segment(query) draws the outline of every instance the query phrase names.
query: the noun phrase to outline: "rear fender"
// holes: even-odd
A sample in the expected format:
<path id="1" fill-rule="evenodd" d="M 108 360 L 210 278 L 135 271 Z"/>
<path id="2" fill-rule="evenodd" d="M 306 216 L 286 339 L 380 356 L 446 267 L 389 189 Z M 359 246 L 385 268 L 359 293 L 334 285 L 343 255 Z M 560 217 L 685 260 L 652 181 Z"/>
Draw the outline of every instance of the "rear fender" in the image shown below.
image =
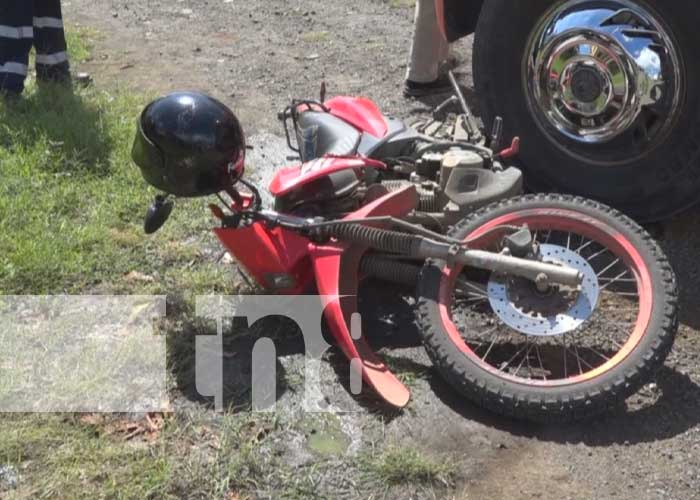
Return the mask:
<path id="1" fill-rule="evenodd" d="M 331 114 L 345 121 L 353 126 L 361 132 L 369 134 L 378 139 L 384 138 L 387 135 L 389 128 L 387 120 L 378 107 L 372 100 L 362 97 L 355 97 L 339 96 L 328 100 L 325 105 L 329 110 Z"/>

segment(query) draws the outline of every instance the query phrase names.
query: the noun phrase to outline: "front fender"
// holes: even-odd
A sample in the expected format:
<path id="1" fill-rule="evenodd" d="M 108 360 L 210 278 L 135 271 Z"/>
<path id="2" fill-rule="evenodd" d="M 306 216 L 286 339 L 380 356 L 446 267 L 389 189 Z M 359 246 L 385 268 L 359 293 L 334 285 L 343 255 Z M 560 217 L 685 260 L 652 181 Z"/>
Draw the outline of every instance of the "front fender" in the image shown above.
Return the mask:
<path id="1" fill-rule="evenodd" d="M 358 370 L 363 379 L 383 400 L 396 407 L 403 407 L 409 402 L 410 394 L 408 389 L 389 369 L 373 351 L 363 335 L 351 328 L 352 319 L 357 311 L 357 297 L 361 259 L 367 251 L 366 247 L 338 242 L 332 242 L 323 246 L 310 245 L 310 255 L 319 293 L 325 300 L 324 315 L 331 331 L 339 346 L 350 361 L 352 370 Z M 345 220 L 360 219 L 368 217 L 391 216 L 402 217 L 415 210 L 418 204 L 418 196 L 414 186 L 410 186 L 401 190 L 390 193 L 348 216 Z"/>

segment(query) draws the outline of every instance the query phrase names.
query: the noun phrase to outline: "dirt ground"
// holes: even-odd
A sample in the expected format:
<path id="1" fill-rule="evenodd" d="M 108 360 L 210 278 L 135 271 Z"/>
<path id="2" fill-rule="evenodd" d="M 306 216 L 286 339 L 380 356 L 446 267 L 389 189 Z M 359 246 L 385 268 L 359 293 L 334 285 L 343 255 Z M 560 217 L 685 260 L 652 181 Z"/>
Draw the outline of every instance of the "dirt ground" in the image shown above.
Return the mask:
<path id="1" fill-rule="evenodd" d="M 360 402 L 345 397 L 355 414 L 342 420 L 343 431 L 353 443 L 353 429 L 360 428 L 384 442 L 407 443 L 429 453 L 450 453 L 458 463 L 459 477 L 454 487 L 442 490 L 440 497 L 482 499 L 524 498 L 561 499 L 615 498 L 662 499 L 700 499 L 700 307 L 697 303 L 700 290 L 700 210 L 655 228 L 678 272 L 682 288 L 683 323 L 676 348 L 655 382 L 629 401 L 626 409 L 604 419 L 575 426 L 541 427 L 519 424 L 496 418 L 460 400 L 432 371 L 412 329 L 410 300 L 390 291 L 369 287 L 363 304 L 364 318 L 373 318 L 366 327 L 384 353 L 414 373 L 424 373 L 409 382 L 414 398 L 409 408 L 398 415 L 382 419 Z M 235 108 L 248 132 L 262 146 L 264 136 L 279 146 L 279 139 L 264 134 L 280 134 L 275 114 L 293 97 L 316 96 L 322 80 L 326 80 L 330 94 L 341 93 L 370 95 L 390 114 L 404 117 L 425 112 L 425 105 L 403 99 L 400 92 L 411 29 L 412 9 L 381 0 L 247 0 L 73 0 L 63 2 L 67 22 L 95 28 L 99 33 L 93 59 L 80 67 L 92 73 L 98 86 L 118 86 L 155 93 L 184 88 L 205 90 Z M 458 44 L 455 52 L 461 61 L 460 76 L 467 87 L 471 81 L 469 41 Z M 280 361 L 285 368 L 293 365 L 302 357 L 295 345 Z M 342 477 L 352 461 L 352 445 L 339 460 L 338 474 Z M 341 391 L 345 389 L 332 378 L 343 378 L 328 367 L 328 375 Z M 326 496 L 333 497 L 337 487 L 327 486 Z M 424 496 L 420 491 L 395 497 Z"/>

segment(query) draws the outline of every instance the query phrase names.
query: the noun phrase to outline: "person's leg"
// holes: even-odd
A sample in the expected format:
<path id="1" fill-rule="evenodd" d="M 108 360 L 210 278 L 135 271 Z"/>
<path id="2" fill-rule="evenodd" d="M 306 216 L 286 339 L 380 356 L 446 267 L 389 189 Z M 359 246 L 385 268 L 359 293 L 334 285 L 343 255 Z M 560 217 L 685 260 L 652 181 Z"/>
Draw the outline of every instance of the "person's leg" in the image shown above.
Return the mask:
<path id="1" fill-rule="evenodd" d="M 440 30 L 434 0 L 418 0 L 416 5 L 415 28 L 411 51 L 411 58 L 406 77 L 407 81 L 424 84 L 436 81 L 439 77 L 439 66 L 447 58 L 449 51 L 449 45 Z"/>
<path id="2" fill-rule="evenodd" d="M 3 6 L 0 12 L 0 93 L 19 94 L 23 91 L 28 68 L 29 53 L 31 49 L 33 33 L 32 22 L 32 2 L 25 0 L 4 0 Z"/>
<path id="3" fill-rule="evenodd" d="M 70 81 L 70 73 L 60 0 L 26 0 L 34 2 L 34 14 L 33 23 L 35 40 L 37 81 L 42 82 L 49 81 L 66 82 Z"/>

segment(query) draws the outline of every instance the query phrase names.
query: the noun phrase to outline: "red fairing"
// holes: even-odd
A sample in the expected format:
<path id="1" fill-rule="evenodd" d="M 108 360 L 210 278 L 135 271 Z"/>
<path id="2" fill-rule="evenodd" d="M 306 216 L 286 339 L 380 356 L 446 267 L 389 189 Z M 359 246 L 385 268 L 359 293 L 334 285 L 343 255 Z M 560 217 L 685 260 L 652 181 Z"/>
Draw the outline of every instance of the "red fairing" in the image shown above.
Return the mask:
<path id="1" fill-rule="evenodd" d="M 276 197 L 283 196 L 295 190 L 304 185 L 317 180 L 332 173 L 347 169 L 358 170 L 366 168 L 372 168 L 385 169 L 386 165 L 378 161 L 357 157 L 339 158 L 341 157 L 323 157 L 325 158 L 316 159 L 301 165 L 281 169 L 275 176 L 269 186 L 269 190 L 272 195 Z"/>
<path id="2" fill-rule="evenodd" d="M 397 407 L 403 407 L 408 403 L 410 396 L 409 390 L 391 372 L 375 354 L 363 336 L 354 337 L 349 325 L 352 315 L 357 312 L 357 293 L 360 262 L 367 248 L 360 245 L 351 245 L 334 242 L 319 246 L 297 234 L 278 227 L 270 229 L 261 221 L 248 226 L 235 229 L 215 229 L 215 233 L 236 259 L 263 286 L 271 289 L 272 282 L 277 276 L 288 280 L 286 287 L 272 286 L 277 292 L 290 295 L 304 293 L 316 282 L 319 294 L 324 298 L 324 316 L 339 346 L 351 362 L 351 368 L 359 371 L 364 381 L 389 403 Z M 347 220 L 386 215 L 401 217 L 416 209 L 419 200 L 415 187 L 409 186 L 372 202 L 346 217 Z"/>
<path id="3" fill-rule="evenodd" d="M 269 229 L 260 221 L 250 226 L 236 229 L 228 229 L 222 228 L 214 230 L 215 234 L 235 258 L 254 278 L 261 286 L 268 289 L 273 288 L 276 292 L 293 295 L 302 293 L 308 290 L 313 280 L 313 274 L 310 268 L 308 252 L 309 241 L 295 233 L 278 228 Z M 273 280 L 282 278 L 290 281 L 290 286 L 275 286 Z"/>
<path id="4" fill-rule="evenodd" d="M 380 139 L 386 136 L 388 129 L 388 125 L 384 116 L 374 102 L 366 98 L 358 97 L 347 97 L 341 96 L 330 99 L 324 105 L 329 109 L 331 114 L 351 124 L 360 131 L 371 135 Z"/>

